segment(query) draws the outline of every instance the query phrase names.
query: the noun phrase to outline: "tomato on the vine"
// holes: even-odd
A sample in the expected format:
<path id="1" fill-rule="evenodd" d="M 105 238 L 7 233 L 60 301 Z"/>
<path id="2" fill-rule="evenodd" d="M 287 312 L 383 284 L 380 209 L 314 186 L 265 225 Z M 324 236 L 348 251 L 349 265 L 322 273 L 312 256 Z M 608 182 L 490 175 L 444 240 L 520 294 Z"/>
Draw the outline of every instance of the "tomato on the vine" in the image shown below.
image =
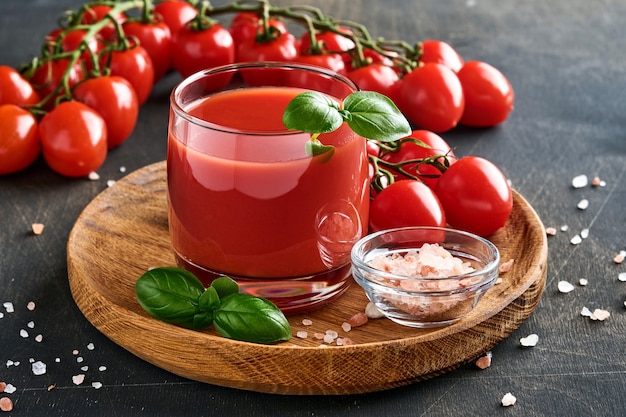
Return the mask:
<path id="1" fill-rule="evenodd" d="M 457 51 L 448 43 L 438 40 L 426 40 L 422 42 L 422 53 L 419 59 L 419 62 L 426 63 L 426 62 L 437 63 L 444 65 L 455 72 L 460 70 L 464 63 L 463 59 Z"/>
<path id="2" fill-rule="evenodd" d="M 4 65 L 0 65 L 0 105 L 5 104 L 14 104 L 20 106 L 25 106 L 37 104 L 40 99 L 39 95 L 34 89 L 30 82 L 23 77 L 17 70 L 9 66 Z"/>
<path id="3" fill-rule="evenodd" d="M 201 70 L 234 63 L 235 57 L 235 45 L 230 32 L 218 23 L 213 23 L 209 27 L 196 29 L 193 24 L 189 24 L 179 30 L 178 34 L 174 39 L 172 51 L 172 62 L 175 69 L 184 77 L 186 77 Z"/>
<path id="4" fill-rule="evenodd" d="M 462 86 L 465 99 L 465 108 L 460 123 L 468 126 L 483 127 L 495 126 L 505 121 L 513 109 L 514 99 L 514 91 L 508 79 L 496 68 L 489 64 L 479 61 L 466 62 L 457 74 Z"/>
<path id="5" fill-rule="evenodd" d="M 47 60 L 35 69 L 29 80 L 42 99 L 53 93 L 58 87 L 58 91 L 46 104 L 47 109 L 54 107 L 54 99 L 66 93 L 64 88 L 60 84 L 66 71 L 71 63 L 70 59 L 66 58 Z M 69 69 L 67 81 L 70 88 L 83 79 L 84 77 L 80 64 L 78 62 Z"/>
<path id="6" fill-rule="evenodd" d="M 290 62 L 295 60 L 298 55 L 295 38 L 290 32 L 285 32 L 270 40 L 264 41 L 251 38 L 246 39 L 237 46 L 237 59 L 241 62 L 262 62 L 273 61 Z M 257 70 L 254 71 L 247 71 L 243 76 L 248 85 L 257 85 L 271 83 L 274 77 L 282 77 L 282 71 L 274 72 L 270 70 L 261 71 Z"/>
<path id="7" fill-rule="evenodd" d="M 39 124 L 39 131 L 44 158 L 51 169 L 64 176 L 73 177 L 85 176 L 99 168 L 105 160 L 107 153 L 107 132 L 104 120 L 97 112 L 81 102 L 75 101 L 67 101 L 60 104 L 42 118 Z"/>
<path id="8" fill-rule="evenodd" d="M 95 36 L 85 40 L 87 30 L 70 28 L 71 29 L 56 29 L 52 31 L 46 36 L 45 41 L 50 51 L 54 51 L 56 45 L 60 45 L 61 51 L 70 52 L 74 51 L 80 48 L 85 41 L 87 45 L 87 46 L 80 56 L 80 60 L 88 72 L 93 68 L 93 60 L 96 59 L 97 54 L 103 50 L 105 46 L 100 37 Z"/>
<path id="9" fill-rule="evenodd" d="M 428 147 L 425 147 L 414 141 L 403 139 L 397 152 L 389 152 L 383 155 L 382 160 L 395 164 L 411 160 L 420 160 L 440 155 L 446 155 L 446 157 L 437 158 L 438 162 L 445 166 L 445 158 L 450 165 L 456 161 L 454 154 L 446 141 L 440 136 L 433 132 L 425 130 L 414 130 L 408 138 L 417 139 Z M 442 172 L 436 166 L 426 163 L 423 164 L 415 163 L 403 166 L 403 169 L 410 174 L 418 177 L 424 183 L 432 189 L 434 189 Z M 398 179 L 407 178 L 401 173 L 394 169 L 394 176 Z"/>
<path id="10" fill-rule="evenodd" d="M 439 63 L 425 63 L 409 73 L 402 79 L 399 94 L 398 105 L 408 119 L 421 128 L 437 132 L 443 132 L 453 128 L 457 125 L 462 116 L 465 103 L 462 86 L 456 74 L 449 68 Z"/>
<path id="11" fill-rule="evenodd" d="M 148 54 L 144 48 L 138 45 L 132 45 L 127 49 L 117 50 L 113 50 L 102 57 L 103 65 L 109 64 L 111 75 L 116 75 L 126 79 L 132 85 L 135 90 L 139 104 L 143 104 L 148 98 L 153 87 L 154 81 L 154 67 Z"/>
<path id="12" fill-rule="evenodd" d="M 500 169 L 491 162 L 483 158 L 475 156 L 468 156 L 458 159 L 439 179 L 435 191 L 444 209 L 447 220 L 452 227 L 468 231 L 483 236 L 489 236 L 504 226 L 512 210 L 512 192 L 506 178 Z"/>
<path id="13" fill-rule="evenodd" d="M 295 58 L 295 62 L 318 66 L 328 69 L 340 74 L 345 72 L 345 64 L 340 54 L 332 53 L 322 53 L 320 54 L 300 54 Z"/>
<path id="14" fill-rule="evenodd" d="M 150 57 L 154 70 L 154 81 L 155 83 L 164 76 L 171 66 L 171 59 L 172 37 L 170 30 L 164 21 L 159 15 L 156 15 L 152 21 L 146 22 L 135 20 L 128 20 L 123 25 L 123 29 L 126 36 L 131 36 L 138 39 L 139 43 L 146 51 Z"/>
<path id="15" fill-rule="evenodd" d="M 82 24 L 89 25 L 100 21 L 106 18 L 108 19 L 107 14 L 111 11 L 113 7 L 105 4 L 89 4 L 84 11 L 79 23 Z M 114 39 L 116 35 L 115 23 L 111 22 L 98 32 L 102 39 L 109 41 Z M 116 22 L 121 24 L 125 21 L 126 17 L 123 13 L 120 13 L 114 17 Z"/>
<path id="16" fill-rule="evenodd" d="M 392 67 L 378 63 L 373 63 L 351 71 L 346 74 L 348 78 L 354 82 L 361 90 L 374 91 L 384 95 L 394 100 L 395 98 L 394 86 L 399 80 L 398 74 L 396 72 Z"/>
<path id="17" fill-rule="evenodd" d="M 229 27 L 229 31 L 231 34 L 236 46 L 245 40 L 250 38 L 255 39 L 259 33 L 264 30 L 260 16 L 256 13 L 252 12 L 239 12 L 232 20 Z M 287 27 L 283 21 L 273 17 L 270 17 L 267 22 L 268 28 L 269 29 L 278 33 L 283 33 L 287 32 Z"/>
<path id="18" fill-rule="evenodd" d="M 134 129 L 138 117 L 139 107 L 135 91 L 127 80 L 118 76 L 101 76 L 84 81 L 76 85 L 73 90 L 73 95 L 75 99 L 85 104 L 96 111 L 104 120 L 107 128 L 107 146 L 110 150 L 125 141 Z"/>
<path id="19" fill-rule="evenodd" d="M 162 17 L 165 24 L 169 27 L 172 38 L 175 38 L 179 30 L 187 23 L 197 16 L 198 10 L 192 5 L 189 2 L 181 0 L 164 0 L 154 6 L 154 12 Z"/>
<path id="20" fill-rule="evenodd" d="M 0 175 L 12 173 L 22 170 L 32 164 L 40 153 L 39 133 L 36 119 L 31 113 L 15 104 L 2 104 L 0 107 Z"/>
<path id="21" fill-rule="evenodd" d="M 445 227 L 447 219 L 442 206 L 434 192 L 424 184 L 415 180 L 401 180 L 391 184 L 378 193 L 370 203 L 369 226 L 370 232 L 399 227 L 422 226 Z"/>
<path id="22" fill-rule="evenodd" d="M 300 38 L 299 43 L 299 50 L 301 54 L 307 54 L 324 52 L 325 53 L 340 53 L 347 63 L 350 59 L 350 55 L 345 53 L 356 47 L 354 41 L 348 37 L 341 34 L 330 31 L 319 31 L 314 34 L 314 38 L 321 48 L 321 50 L 316 50 L 312 47 L 311 36 L 310 32 L 306 31 Z M 352 31 L 348 28 L 344 27 L 338 27 L 338 31 L 352 36 Z"/>

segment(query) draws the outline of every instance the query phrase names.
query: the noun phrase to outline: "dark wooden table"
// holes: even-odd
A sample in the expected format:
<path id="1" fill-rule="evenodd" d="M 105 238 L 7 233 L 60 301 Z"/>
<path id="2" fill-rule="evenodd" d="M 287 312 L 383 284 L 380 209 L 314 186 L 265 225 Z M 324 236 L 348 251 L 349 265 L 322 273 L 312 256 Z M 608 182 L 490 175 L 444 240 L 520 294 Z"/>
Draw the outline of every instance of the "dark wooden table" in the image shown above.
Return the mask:
<path id="1" fill-rule="evenodd" d="M 439 416 L 443 415 L 590 416 L 626 416 L 626 283 L 618 280 L 626 265 L 614 263 L 613 257 L 626 247 L 626 55 L 624 51 L 626 2 L 573 0 L 546 1 L 454 0 L 372 0 L 352 1 L 308 0 L 332 16 L 364 22 L 375 36 L 413 41 L 435 38 L 451 42 L 466 59 L 485 60 L 505 72 L 516 90 L 515 111 L 504 125 L 489 130 L 458 128 L 443 135 L 456 149 L 457 155 L 479 155 L 495 161 L 536 210 L 547 227 L 557 227 L 558 233 L 550 238 L 547 287 L 538 309 L 517 331 L 493 349 L 493 366 L 483 371 L 470 364 L 432 380 L 384 392 L 351 396 L 301 397 L 270 395 L 213 386 L 180 378 L 143 361 L 108 340 L 85 319 L 73 301 L 68 287 L 65 244 L 70 230 L 81 210 L 113 180 L 165 157 L 169 91 L 180 79 L 173 73 L 157 85 L 149 101 L 142 107 L 138 124 L 130 140 L 109 155 L 97 181 L 65 179 L 51 172 L 41 160 L 22 173 L 0 177 L 0 303 L 11 302 L 16 310 L 11 314 L 0 304 L 0 378 L 17 389 L 8 395 L 14 402 L 14 411 L 6 415 L 115 416 L 231 415 L 236 416 Z M 64 10 L 81 4 L 78 0 L 1 0 L 0 5 L 0 64 L 16 66 L 36 55 L 42 40 Z M 601 177 L 607 186 L 574 189 L 570 181 L 578 174 Z M 612 315 L 605 321 L 593 321 L 581 315 L 583 307 L 607 309 Z M 519 339 L 535 332 L 540 338 L 536 347 L 522 348 Z M 517 404 L 505 409 L 499 403 L 508 391 L 517 397 Z M 33 375 L 31 361 L 47 363 L 46 374 Z M 589 236 L 579 245 L 570 244 L 571 237 L 589 228 Z M 557 291 L 558 281 L 573 282 L 575 290 L 566 294 Z M 44 233 L 36 237 L 31 231 L 31 223 L 45 223 Z M 86 376 L 84 384 L 75 385 L 71 378 L 79 373 Z M 585 197 L 590 202 L 588 210 L 577 209 L 577 203 Z M 588 286 L 579 286 L 580 277 L 588 280 Z M 36 306 L 32 311 L 26 307 L 31 300 Z M 103 384 L 98 390 L 91 382 Z"/>

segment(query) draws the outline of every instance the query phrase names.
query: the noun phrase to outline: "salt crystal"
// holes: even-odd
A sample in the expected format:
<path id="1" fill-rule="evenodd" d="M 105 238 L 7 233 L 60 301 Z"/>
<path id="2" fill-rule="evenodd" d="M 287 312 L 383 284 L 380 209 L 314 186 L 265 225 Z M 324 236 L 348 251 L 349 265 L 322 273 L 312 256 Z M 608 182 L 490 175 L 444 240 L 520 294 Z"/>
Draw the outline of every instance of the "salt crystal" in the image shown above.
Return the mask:
<path id="1" fill-rule="evenodd" d="M 341 326 L 344 332 L 347 332 L 351 331 L 352 327 L 350 323 L 344 322 L 343 322 Z"/>
<path id="2" fill-rule="evenodd" d="M 509 392 L 503 396 L 503 397 L 501 401 L 502 405 L 506 407 L 514 405 L 516 402 L 516 397 Z"/>
<path id="3" fill-rule="evenodd" d="M 114 180 L 108 180 L 106 183 L 108 188 L 109 187 L 110 187 L 114 185 L 116 181 Z"/>
<path id="4" fill-rule="evenodd" d="M 0 312 L 0 319 L 4 317 L 4 313 Z"/>
<path id="5" fill-rule="evenodd" d="M 336 338 L 338 337 L 338 333 L 336 331 L 332 330 L 327 330 L 325 334 L 334 338 Z"/>
<path id="6" fill-rule="evenodd" d="M 336 341 L 336 345 L 339 346 L 343 346 L 344 342 L 343 338 L 337 338 Z"/>
<path id="7" fill-rule="evenodd" d="M 589 202 L 587 199 L 583 199 L 577 204 L 577 208 L 581 210 L 586 210 L 589 206 Z"/>
<path id="8" fill-rule="evenodd" d="M 31 311 L 35 310 L 36 305 L 35 304 L 33 301 L 30 301 L 29 303 L 28 301 L 27 308 L 30 312 Z"/>
<path id="9" fill-rule="evenodd" d="M 46 364 L 40 361 L 38 361 L 32 363 L 31 368 L 34 375 L 42 375 L 46 373 Z"/>
<path id="10" fill-rule="evenodd" d="M 302 322 L 303 325 L 306 326 L 311 326 L 313 323 L 313 321 L 309 319 L 303 319 Z"/>
<path id="11" fill-rule="evenodd" d="M 6 366 L 7 368 L 15 364 L 14 363 L 12 360 L 7 360 L 6 362 Z"/>
<path id="12" fill-rule="evenodd" d="M 28 332 L 26 330 L 22 329 L 20 331 L 20 336 L 24 338 L 28 338 L 29 336 Z"/>
<path id="13" fill-rule="evenodd" d="M 38 342 L 42 342 L 43 338 L 44 337 L 40 334 L 39 334 L 35 337 L 35 341 Z"/>
<path id="14" fill-rule="evenodd" d="M 573 178 L 572 181 L 572 186 L 575 188 L 582 188 L 587 186 L 588 184 L 588 178 L 587 176 L 583 174 L 584 175 L 579 175 Z"/>
<path id="15" fill-rule="evenodd" d="M 13 404 L 12 400 L 8 397 L 1 397 L 0 400 L 0 411 L 5 412 L 9 412 L 13 410 Z"/>
<path id="16" fill-rule="evenodd" d="M 593 320 L 603 321 L 606 319 L 610 317 L 610 313 L 608 311 L 600 309 L 595 309 L 591 315 L 590 318 Z"/>
<path id="17" fill-rule="evenodd" d="M 308 333 L 305 331 L 299 331 L 296 333 L 296 337 L 303 339 L 306 339 L 308 337 Z"/>
<path id="18" fill-rule="evenodd" d="M 620 253 L 616 255 L 613 260 L 616 264 L 620 264 L 624 261 L 625 257 L 622 253 Z"/>
<path id="19" fill-rule="evenodd" d="M 123 173 L 127 171 L 125 170 L 127 170 L 125 166 L 121 166 L 119 169 L 120 172 Z"/>
<path id="20" fill-rule="evenodd" d="M 626 282 L 626 272 L 621 272 L 623 273 L 618 274 L 618 280 L 622 282 Z"/>
<path id="21" fill-rule="evenodd" d="M 577 234 L 577 235 L 574 236 L 570 241 L 571 244 L 576 245 L 580 244 L 582 241 L 582 240 L 581 236 Z"/>
<path id="22" fill-rule="evenodd" d="M 7 383 L 4 389 L 4 392 L 10 394 L 15 393 L 17 390 L 17 388 L 13 385 L 9 383 L 8 385 Z"/>
<path id="23" fill-rule="evenodd" d="M 87 349 L 90 350 L 94 350 L 95 347 L 93 343 L 89 343 L 87 346 Z"/>
<path id="24" fill-rule="evenodd" d="M 588 238 L 589 234 L 589 229 L 582 229 L 580 233 L 581 238 L 584 239 Z"/>
<path id="25" fill-rule="evenodd" d="M 90 172 L 88 175 L 88 179 L 93 181 L 98 180 L 101 178 L 97 172 Z"/>
<path id="26" fill-rule="evenodd" d="M 588 280 L 584 278 L 580 278 L 579 281 L 579 285 L 584 286 L 586 286 L 588 284 Z"/>
<path id="27" fill-rule="evenodd" d="M 538 335 L 536 334 L 532 334 L 528 336 L 520 339 L 520 344 L 525 347 L 535 347 L 538 341 Z"/>
<path id="28" fill-rule="evenodd" d="M 79 353 L 79 351 L 75 349 L 75 350 L 72 351 L 73 356 L 74 355 L 78 355 Z"/>
<path id="29" fill-rule="evenodd" d="M 106 371 L 107 367 L 105 366 L 101 366 L 97 369 L 99 369 L 99 371 L 104 372 L 102 371 Z"/>
<path id="30" fill-rule="evenodd" d="M 378 319 L 384 317 L 384 315 L 373 302 L 368 302 L 368 303 L 365 308 L 365 312 L 366 316 L 370 319 Z"/>
<path id="31" fill-rule="evenodd" d="M 574 290 L 574 286 L 570 283 L 566 281 L 559 281 L 558 284 L 558 288 L 559 292 L 564 293 L 568 293 Z"/>
<path id="32" fill-rule="evenodd" d="M 72 381 L 75 385 L 79 385 L 83 383 L 85 379 L 85 375 L 83 374 L 80 374 L 72 376 Z"/>
<path id="33" fill-rule="evenodd" d="M 489 350 L 489 352 L 486 352 L 486 354 L 478 359 L 475 364 L 478 368 L 482 369 L 486 369 L 487 368 L 491 365 L 492 358 L 492 354 Z"/>
<path id="34" fill-rule="evenodd" d="M 82 358 L 84 357 L 80 357 L 80 356 L 76 358 L 76 362 L 78 363 L 82 363 L 84 359 Z"/>
<path id="35" fill-rule="evenodd" d="M 599 186 L 601 183 L 601 181 L 599 177 L 598 176 L 594 176 L 594 178 L 592 180 L 591 185 L 595 187 Z"/>
<path id="36" fill-rule="evenodd" d="M 34 321 L 31 321 L 27 323 L 27 327 L 28 327 L 32 329 L 36 326 L 35 325 Z"/>
<path id="37" fill-rule="evenodd" d="M 556 235 L 557 231 L 556 228 L 552 227 L 548 227 L 547 229 L 546 227 L 546 233 L 548 236 L 552 236 Z"/>
<path id="38" fill-rule="evenodd" d="M 7 313 L 13 313 L 14 311 L 14 307 L 13 303 L 9 302 L 4 302 L 3 305 Z"/>
<path id="39" fill-rule="evenodd" d="M 34 235 L 41 235 L 43 232 L 45 226 L 41 223 L 34 223 L 31 225 L 31 229 Z"/>
<path id="40" fill-rule="evenodd" d="M 567 225 L 562 225 L 560 228 L 561 231 L 564 232 L 568 230 L 569 228 L 569 226 Z"/>
<path id="41" fill-rule="evenodd" d="M 61 359 L 57 357 L 56 359 L 55 357 L 55 362 L 58 363 L 62 362 L 61 361 Z"/>
<path id="42" fill-rule="evenodd" d="M 318 332 L 314 333 L 313 337 L 318 340 L 323 340 L 325 336 L 325 334 L 321 333 L 316 333 Z"/>
<path id="43" fill-rule="evenodd" d="M 84 366 L 80 368 L 82 372 L 83 371 L 85 372 L 88 371 L 89 367 L 88 366 Z"/>
<path id="44" fill-rule="evenodd" d="M 330 344 L 331 342 L 332 344 L 335 339 L 335 338 L 327 334 L 325 334 L 323 340 L 324 342 Z"/>
<path id="45" fill-rule="evenodd" d="M 505 273 L 510 271 L 514 263 L 514 259 L 513 258 L 509 260 L 500 264 L 498 270 L 499 273 Z"/>
<path id="46" fill-rule="evenodd" d="M 92 382 L 92 384 L 91 384 L 93 388 L 98 389 L 99 389 L 103 386 L 101 382 Z"/>
<path id="47" fill-rule="evenodd" d="M 589 317 L 593 314 L 592 313 L 587 307 L 583 307 L 580 314 L 584 317 Z"/>

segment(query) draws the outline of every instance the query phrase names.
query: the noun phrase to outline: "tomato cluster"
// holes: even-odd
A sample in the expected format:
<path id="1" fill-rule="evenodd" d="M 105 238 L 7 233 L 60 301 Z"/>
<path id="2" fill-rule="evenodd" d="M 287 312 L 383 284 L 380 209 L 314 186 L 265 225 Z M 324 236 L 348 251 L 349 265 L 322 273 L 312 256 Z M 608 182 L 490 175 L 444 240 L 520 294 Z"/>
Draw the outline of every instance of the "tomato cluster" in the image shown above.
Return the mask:
<path id="1" fill-rule="evenodd" d="M 0 174 L 16 172 L 30 165 L 40 152 L 53 170 L 65 176 L 83 176 L 98 168 L 105 160 L 107 152 L 123 143 L 133 131 L 140 106 L 148 99 L 153 86 L 169 71 L 174 70 L 184 77 L 201 70 L 236 62 L 261 61 L 289 61 L 321 66 L 347 76 L 363 90 L 372 90 L 390 97 L 415 126 L 434 132 L 444 132 L 460 123 L 472 126 L 492 126 L 503 122 L 512 110 L 514 97 L 512 86 L 502 73 L 486 62 L 465 61 L 448 43 L 430 39 L 412 46 L 402 41 L 373 40 L 362 25 L 343 22 L 339 25 L 318 10 L 296 7 L 278 8 L 266 0 L 235 2 L 219 7 L 179 0 L 163 0 L 154 5 L 148 0 L 115 1 L 96 1 L 68 14 L 67 22 L 49 33 L 45 40 L 40 57 L 21 71 L 0 65 L 0 106 L 15 106 L 0 109 Z M 305 28 L 300 36 L 290 33 L 286 20 L 300 24 Z M 216 15 L 233 14 L 228 28 L 215 19 Z"/>
<path id="2" fill-rule="evenodd" d="M 370 207 L 369 228 L 371 232 L 398 227 L 417 226 L 451 227 L 471 232 L 483 236 L 489 236 L 504 226 L 512 210 L 512 192 L 505 176 L 498 167 L 486 159 L 475 156 L 456 157 L 450 147 L 441 136 L 429 130 L 417 130 L 392 146 L 371 141 L 368 148 L 371 168 L 372 196 Z"/>

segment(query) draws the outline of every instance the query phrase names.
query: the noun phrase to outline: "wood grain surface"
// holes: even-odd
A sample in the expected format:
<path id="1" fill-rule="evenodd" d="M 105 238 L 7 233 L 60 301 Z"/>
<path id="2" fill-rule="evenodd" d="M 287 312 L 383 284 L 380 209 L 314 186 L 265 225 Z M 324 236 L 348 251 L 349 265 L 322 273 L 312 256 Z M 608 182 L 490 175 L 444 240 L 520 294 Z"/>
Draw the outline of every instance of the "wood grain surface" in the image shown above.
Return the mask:
<path id="1" fill-rule="evenodd" d="M 359 286 L 354 283 L 343 296 L 325 307 L 305 315 L 294 315 L 289 318 L 294 335 L 291 341 L 270 346 L 233 341 L 219 336 L 212 329 L 196 332 L 158 321 L 148 316 L 135 300 L 134 281 L 150 267 L 174 265 L 167 227 L 166 178 L 165 162 L 158 162 L 134 172 L 100 194 L 83 210 L 70 234 L 67 250 L 69 282 L 73 297 L 86 318 L 105 335 L 134 354 L 164 369 L 188 378 L 213 384 L 255 391 L 288 394 L 350 394 L 383 390 L 430 378 L 456 368 L 480 355 L 505 338 L 531 314 L 539 302 L 545 285 L 547 250 L 545 231 L 535 212 L 519 194 L 515 194 L 513 214 L 506 226 L 491 237 L 500 250 L 503 261 L 515 259 L 512 270 L 502 275 L 502 282 L 490 289 L 470 315 L 454 325 L 438 329 L 411 329 L 383 319 L 374 320 L 347 333 L 340 326 L 354 314 L 363 310 L 368 300 Z M 329 328 L 354 341 L 356 345 L 321 348 L 312 333 L 325 332 Z M 311 334 L 306 338 L 294 337 L 300 329 Z M 313 326 L 303 326 L 302 318 L 313 320 Z"/>

